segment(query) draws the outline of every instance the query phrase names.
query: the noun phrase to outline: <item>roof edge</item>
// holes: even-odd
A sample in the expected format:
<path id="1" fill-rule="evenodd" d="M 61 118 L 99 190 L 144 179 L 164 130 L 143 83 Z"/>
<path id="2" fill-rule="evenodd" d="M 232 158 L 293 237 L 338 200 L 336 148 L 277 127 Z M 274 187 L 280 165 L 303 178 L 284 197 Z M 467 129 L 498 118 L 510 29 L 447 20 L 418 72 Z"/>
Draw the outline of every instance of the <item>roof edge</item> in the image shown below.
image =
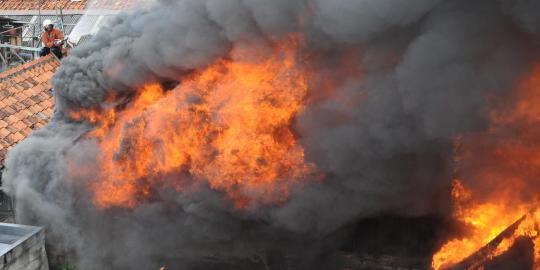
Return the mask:
<path id="1" fill-rule="evenodd" d="M 58 15 L 58 10 L 4 10 L 0 10 L 0 16 L 24 16 L 22 15 L 33 16 L 41 15 L 48 16 L 54 16 Z M 62 12 L 63 15 L 114 15 L 119 13 L 124 10 L 102 9 L 89 9 L 85 9 L 81 10 L 75 9 L 63 9 Z"/>
<path id="2" fill-rule="evenodd" d="M 27 69 L 28 68 L 32 67 L 38 64 L 43 64 L 47 63 L 51 61 L 58 61 L 59 63 L 59 60 L 51 54 L 48 55 L 43 57 L 39 58 L 15 67 L 6 70 L 0 73 L 0 82 Z"/>

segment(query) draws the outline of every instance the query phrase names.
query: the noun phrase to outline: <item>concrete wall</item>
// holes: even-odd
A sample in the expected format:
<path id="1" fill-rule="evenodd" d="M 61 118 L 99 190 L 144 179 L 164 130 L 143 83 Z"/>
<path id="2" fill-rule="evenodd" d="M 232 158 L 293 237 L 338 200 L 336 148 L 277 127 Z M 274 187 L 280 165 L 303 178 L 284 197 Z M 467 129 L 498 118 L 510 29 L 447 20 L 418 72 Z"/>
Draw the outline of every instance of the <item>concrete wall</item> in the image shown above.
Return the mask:
<path id="1" fill-rule="evenodd" d="M 14 224 L 0 223 L 0 255 L 0 270 L 49 270 L 45 247 L 45 234 L 43 228 Z"/>

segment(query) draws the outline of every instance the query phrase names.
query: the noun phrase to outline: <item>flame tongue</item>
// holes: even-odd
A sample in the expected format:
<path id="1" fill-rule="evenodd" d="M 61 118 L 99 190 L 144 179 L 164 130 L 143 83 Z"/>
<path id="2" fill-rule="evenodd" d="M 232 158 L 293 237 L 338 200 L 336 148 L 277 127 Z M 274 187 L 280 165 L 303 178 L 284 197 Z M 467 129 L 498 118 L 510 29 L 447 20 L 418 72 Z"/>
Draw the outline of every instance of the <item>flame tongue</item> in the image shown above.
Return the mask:
<path id="1" fill-rule="evenodd" d="M 536 181 L 540 175 L 539 166 L 540 154 L 540 122 L 538 106 L 540 102 L 540 65 L 520 84 L 515 101 L 509 108 L 493 110 L 491 114 L 492 126 L 486 134 L 472 134 L 463 137 L 458 155 L 458 172 L 464 175 L 468 183 L 474 183 L 476 189 L 468 190 L 457 180 L 454 185 L 453 192 L 455 206 L 454 217 L 471 228 L 463 238 L 450 240 L 433 256 L 432 266 L 436 269 L 450 267 L 468 258 L 469 267 L 481 266 L 481 262 L 471 260 L 473 254 L 482 253 L 482 260 L 488 260 L 503 254 L 514 245 L 515 241 L 521 237 L 528 237 L 534 245 L 534 269 L 540 269 L 540 239 L 538 235 L 540 231 L 540 212 L 537 208 L 539 200 Z"/>
<path id="2" fill-rule="evenodd" d="M 469 234 L 465 237 L 460 239 L 455 239 L 448 242 L 434 255 L 432 265 L 434 269 L 443 269 L 465 261 L 466 260 L 467 265 L 463 265 L 468 269 L 472 265 L 480 266 L 484 261 L 500 255 L 507 251 L 513 244 L 518 237 L 525 236 L 534 239 L 537 234 L 537 229 L 535 225 L 540 219 L 540 212 L 533 210 L 534 204 L 525 204 L 515 205 L 509 204 L 503 199 L 480 203 L 476 202 L 472 196 L 472 193 L 463 186 L 459 180 L 454 181 L 452 196 L 453 196 L 456 204 L 455 218 L 470 228 Z M 477 252 L 482 253 L 477 256 L 469 257 Z M 500 198 L 505 198 L 503 194 Z M 475 266 L 470 269 L 476 269 Z"/>
<path id="3" fill-rule="evenodd" d="M 236 207 L 246 207 L 253 203 L 279 203 L 287 199 L 294 184 L 302 180 L 314 170 L 314 165 L 305 162 L 303 149 L 297 142 L 291 130 L 292 119 L 302 110 L 307 90 L 306 80 L 301 70 L 297 66 L 296 48 L 283 48 L 259 62 L 220 60 L 204 70 L 183 79 L 175 89 L 166 92 L 157 85 L 148 85 L 139 91 L 139 95 L 122 111 L 78 111 L 71 114 L 72 118 L 100 124 L 87 135 L 97 139 L 101 152 L 97 160 L 102 171 L 99 178 L 92 183 L 95 205 L 104 208 L 113 206 L 133 207 L 150 197 L 154 188 L 161 186 L 182 190 L 193 181 L 205 181 L 214 189 L 226 192 L 227 196 L 234 200 Z"/>

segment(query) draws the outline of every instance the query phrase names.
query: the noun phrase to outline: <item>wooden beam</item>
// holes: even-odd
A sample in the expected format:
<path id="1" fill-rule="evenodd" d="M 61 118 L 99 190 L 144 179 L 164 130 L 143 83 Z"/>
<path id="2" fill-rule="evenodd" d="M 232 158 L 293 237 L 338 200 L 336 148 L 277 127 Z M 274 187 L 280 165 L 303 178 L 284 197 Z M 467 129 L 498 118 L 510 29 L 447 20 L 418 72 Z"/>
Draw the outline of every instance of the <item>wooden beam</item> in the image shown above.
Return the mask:
<path id="1" fill-rule="evenodd" d="M 490 256 L 496 249 L 503 240 L 512 236 L 521 223 L 525 220 L 528 214 L 525 214 L 513 223 L 491 241 L 483 247 L 476 252 L 465 259 L 456 265 L 453 266 L 447 269 L 449 270 L 468 269 L 478 269 L 487 262 L 491 260 Z"/>

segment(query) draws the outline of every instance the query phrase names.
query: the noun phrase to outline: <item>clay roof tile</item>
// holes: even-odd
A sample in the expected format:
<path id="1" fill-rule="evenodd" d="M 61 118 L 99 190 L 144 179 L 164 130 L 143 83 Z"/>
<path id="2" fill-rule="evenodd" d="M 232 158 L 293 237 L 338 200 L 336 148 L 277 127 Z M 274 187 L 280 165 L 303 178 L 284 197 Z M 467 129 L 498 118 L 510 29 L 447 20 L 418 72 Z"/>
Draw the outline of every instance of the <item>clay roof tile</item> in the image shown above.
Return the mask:
<path id="1" fill-rule="evenodd" d="M 55 10 L 59 9 L 70 10 L 81 10 L 89 8 L 94 9 L 103 9 L 114 10 L 130 8 L 134 6 L 135 4 L 133 0 L 83 0 L 79 1 L 63 0 L 0 0 L 0 10 L 37 10 L 41 7 L 42 10 Z"/>
<path id="2" fill-rule="evenodd" d="M 54 97 L 49 89 L 51 88 L 50 79 L 55 71 L 59 68 L 60 63 L 55 57 L 49 56 L 40 58 L 17 67 L 0 73 L 0 85 L 5 87 L 0 87 L 0 149 L 9 149 L 32 132 L 33 129 L 42 127 L 52 117 L 54 102 Z M 0 164 L 4 162 L 5 152 L 0 151 Z M 0 8 L 6 1 L 0 0 Z M 46 64 L 46 69 L 40 68 Z"/>

